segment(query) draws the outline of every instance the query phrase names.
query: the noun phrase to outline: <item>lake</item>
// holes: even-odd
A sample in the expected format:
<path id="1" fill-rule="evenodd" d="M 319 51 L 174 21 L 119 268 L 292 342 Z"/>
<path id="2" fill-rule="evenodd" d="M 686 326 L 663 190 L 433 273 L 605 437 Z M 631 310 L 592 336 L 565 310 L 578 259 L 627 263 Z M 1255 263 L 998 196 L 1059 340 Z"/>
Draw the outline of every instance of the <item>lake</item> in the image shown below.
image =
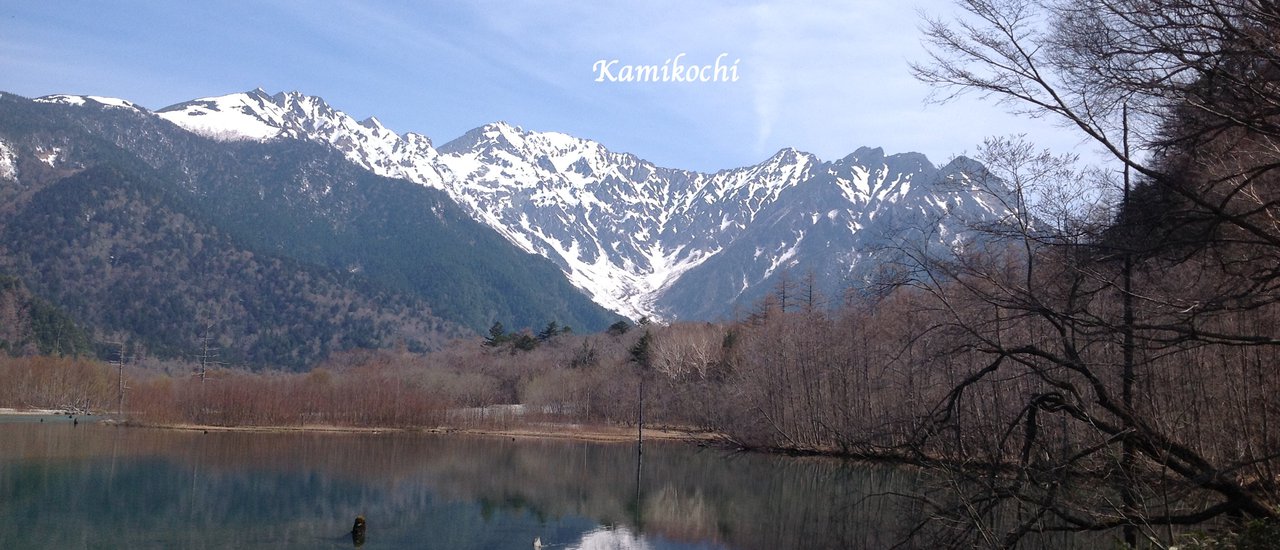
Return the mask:
<path id="1" fill-rule="evenodd" d="M 635 444 L 408 433 L 261 433 L 185 431 L 120 427 L 56 417 L 7 417 L 0 427 L 0 548 L 350 548 L 356 545 L 350 533 L 355 516 L 368 518 L 362 548 L 530 549 L 538 539 L 546 549 L 885 548 L 897 543 L 916 515 L 904 500 L 879 495 L 910 490 L 918 482 L 912 469 L 838 460 L 738 453 L 675 442 L 647 442 L 639 477 Z"/>

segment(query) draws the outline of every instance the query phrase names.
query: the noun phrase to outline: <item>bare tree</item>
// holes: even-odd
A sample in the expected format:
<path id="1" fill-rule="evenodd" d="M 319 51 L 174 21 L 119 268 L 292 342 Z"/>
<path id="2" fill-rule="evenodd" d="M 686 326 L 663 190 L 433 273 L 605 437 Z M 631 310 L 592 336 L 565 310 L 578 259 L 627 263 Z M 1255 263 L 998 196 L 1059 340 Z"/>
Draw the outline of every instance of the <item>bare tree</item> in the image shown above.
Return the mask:
<path id="1" fill-rule="evenodd" d="M 118 341 L 107 342 L 107 344 L 116 348 L 116 354 L 115 358 L 111 360 L 110 364 L 115 367 L 117 378 L 117 415 L 123 416 L 123 409 L 127 387 L 123 374 L 123 368 L 127 362 L 126 351 L 126 341 L 121 337 Z"/>
<path id="2" fill-rule="evenodd" d="M 1013 212 L 1026 212 L 981 251 L 967 251 L 957 259 L 917 258 L 930 269 L 915 284 L 933 294 L 985 362 L 953 385 L 916 443 L 924 447 L 982 395 L 985 383 L 1015 377 L 1031 381 L 1005 416 L 996 452 L 1012 468 L 965 479 L 960 507 L 946 510 L 986 524 L 975 532 L 994 537 L 991 522 L 1012 507 L 1018 520 L 1007 523 L 1000 544 L 1012 544 L 1031 531 L 1124 528 L 1126 543 L 1135 544 L 1138 530 L 1154 536 L 1153 525 L 1198 523 L 1225 514 L 1274 519 L 1278 498 L 1273 467 L 1280 451 L 1266 436 L 1235 446 L 1202 431 L 1203 422 L 1267 429 L 1230 402 L 1254 399 L 1228 379 L 1253 376 L 1247 357 L 1276 357 L 1280 341 L 1270 320 L 1280 299 L 1280 231 L 1275 169 L 1280 166 L 1277 126 L 1280 115 L 1280 12 L 1271 1 L 1111 0 L 961 0 L 966 15 L 955 21 L 929 20 L 925 27 L 932 59 L 912 67 L 917 77 L 938 86 L 945 99 L 968 91 L 995 98 L 1019 113 L 1056 117 L 1111 154 L 1124 169 L 1123 205 L 1102 225 L 1097 215 L 1080 216 L 1064 191 L 1098 176 L 1042 171 L 1043 164 L 1013 148 L 987 148 L 988 161 L 1015 169 L 998 175 L 1012 186 Z M 1048 210 L 1028 204 L 1022 177 L 1048 174 L 1049 197 L 1064 207 Z M 1117 493 L 1063 491 L 1071 476 L 1115 478 Z M 1188 379 L 1168 376 L 1173 366 Z M 1129 201 L 1132 190 L 1145 200 Z"/>
<path id="3" fill-rule="evenodd" d="M 1048 3 L 1030 0 L 959 0 L 967 16 L 956 21 L 927 20 L 924 31 L 931 48 L 931 60 L 911 66 L 917 78 L 935 85 L 943 102 L 967 91 L 994 98 L 1015 112 L 1056 118 L 1145 178 L 1252 239 L 1270 246 L 1280 245 L 1270 201 L 1249 200 L 1248 184 L 1275 170 L 1280 132 L 1280 42 L 1280 8 L 1270 0 L 1060 0 Z M 1186 164 L 1172 160 L 1210 143 L 1219 143 L 1212 154 L 1190 163 L 1216 173 L 1189 186 L 1185 180 Z"/>
<path id="4" fill-rule="evenodd" d="M 654 369 L 672 379 L 681 380 L 706 380 L 710 371 L 720 360 L 724 331 L 721 327 L 707 323 L 690 323 L 670 326 L 656 332 L 652 344 L 652 358 Z"/>

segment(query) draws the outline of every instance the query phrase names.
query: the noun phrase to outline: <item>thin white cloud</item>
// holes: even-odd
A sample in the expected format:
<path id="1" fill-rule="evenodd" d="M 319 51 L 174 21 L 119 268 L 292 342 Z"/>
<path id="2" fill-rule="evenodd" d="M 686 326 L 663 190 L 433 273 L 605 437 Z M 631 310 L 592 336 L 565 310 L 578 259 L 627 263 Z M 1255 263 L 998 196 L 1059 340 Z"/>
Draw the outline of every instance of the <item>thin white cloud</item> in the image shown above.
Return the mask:
<path id="1" fill-rule="evenodd" d="M 376 115 L 397 131 L 419 131 L 443 142 L 484 123 L 501 119 L 533 129 L 567 131 L 669 166 L 707 170 L 754 164 L 781 147 L 798 147 L 828 159 L 843 156 L 860 145 L 883 146 L 888 152 L 921 151 L 937 161 L 972 148 L 985 136 L 1026 131 L 1040 142 L 1071 148 L 1077 142 L 1046 123 L 1005 116 L 998 107 L 971 99 L 940 107 L 923 103 L 930 90 L 909 76 L 908 61 L 922 59 L 917 8 L 944 14 L 952 10 L 949 0 L 774 2 L 685 2 L 670 0 L 589 4 L 568 1 L 435 3 L 318 1 L 305 3 L 264 0 L 246 21 L 246 5 L 220 2 L 191 6 L 130 6 L 99 16 L 33 6 L 25 10 L 41 15 L 14 19 L 0 43 L 0 71 L 9 75 L 9 90 L 37 95 L 67 91 L 121 96 L 149 106 L 254 87 L 297 90 L 326 97 L 336 107 L 358 116 Z M 691 63 L 711 62 L 721 52 L 740 60 L 741 82 L 729 84 L 604 84 L 593 82 L 592 61 L 617 58 L 624 63 L 659 64 L 682 52 Z M 215 31 L 218 41 L 191 41 L 188 37 Z"/>

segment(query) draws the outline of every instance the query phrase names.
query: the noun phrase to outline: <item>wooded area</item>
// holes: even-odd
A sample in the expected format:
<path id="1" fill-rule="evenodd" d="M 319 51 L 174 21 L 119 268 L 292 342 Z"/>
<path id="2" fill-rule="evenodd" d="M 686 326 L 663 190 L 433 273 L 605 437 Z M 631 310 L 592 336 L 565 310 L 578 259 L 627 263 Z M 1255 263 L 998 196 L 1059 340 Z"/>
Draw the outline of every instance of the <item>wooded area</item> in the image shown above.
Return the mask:
<path id="1" fill-rule="evenodd" d="M 938 508 L 965 516 L 1014 502 L 1026 520 L 1011 530 L 986 531 L 979 521 L 971 537 L 1008 545 L 1030 530 L 1123 528 L 1126 545 L 1157 535 L 1160 525 L 1195 523 L 1224 514 L 1273 520 L 1277 513 L 1276 446 L 1269 417 L 1275 408 L 1276 276 L 1280 230 L 1275 219 L 1280 100 L 1280 8 L 1270 1 L 1092 0 L 1049 2 L 969 0 L 959 3 L 968 13 L 958 21 L 930 20 L 925 28 L 933 59 L 913 66 L 916 76 L 946 93 L 979 93 L 1032 116 L 1049 116 L 1073 128 L 1116 160 L 1110 172 L 1072 173 L 1068 165 L 1012 147 L 987 148 L 1029 213 L 1003 239 L 1021 253 L 1009 255 L 998 249 L 956 262 L 923 262 L 928 276 L 912 280 L 946 310 L 987 365 L 966 375 L 934 413 L 933 439 L 950 429 L 962 434 L 985 384 L 1012 379 L 1025 388 L 1009 409 L 995 412 L 1000 454 L 1016 460 L 1015 476 L 968 478 L 984 488 Z M 1116 495 L 1070 491 L 1070 475 L 1093 473 L 1116 484 Z M 1109 196 L 1116 207 L 1094 208 L 1089 198 Z"/>

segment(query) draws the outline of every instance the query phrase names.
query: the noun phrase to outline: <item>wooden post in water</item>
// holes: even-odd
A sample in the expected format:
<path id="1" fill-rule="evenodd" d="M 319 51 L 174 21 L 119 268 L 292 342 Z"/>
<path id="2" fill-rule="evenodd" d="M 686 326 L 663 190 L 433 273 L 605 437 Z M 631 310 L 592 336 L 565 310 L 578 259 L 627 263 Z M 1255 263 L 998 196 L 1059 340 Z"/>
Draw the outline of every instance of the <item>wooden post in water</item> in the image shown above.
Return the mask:
<path id="1" fill-rule="evenodd" d="M 123 406 L 125 395 L 125 386 L 123 380 L 123 366 L 125 362 L 125 344 L 122 339 L 118 344 L 119 348 L 118 353 L 118 357 L 116 363 L 118 379 L 118 407 L 117 416 L 123 417 Z"/>
<path id="2" fill-rule="evenodd" d="M 642 371 L 639 378 L 638 404 L 637 445 L 638 455 L 643 455 L 643 431 L 644 409 L 644 374 Z"/>
<path id="3" fill-rule="evenodd" d="M 643 435 L 644 413 L 644 389 L 646 374 L 650 367 L 651 358 L 650 353 L 651 337 L 647 326 L 645 332 L 631 349 L 631 361 L 635 364 L 638 377 L 637 438 L 637 451 L 635 519 L 637 532 L 641 531 L 642 468 L 643 464 Z M 642 325 L 648 325 L 648 318 L 643 318 L 638 322 Z"/>
<path id="4" fill-rule="evenodd" d="M 640 444 L 638 441 L 638 447 L 635 484 L 634 504 L 633 511 L 634 514 L 633 521 L 635 529 L 638 535 L 642 528 L 642 517 L 643 513 L 642 504 L 643 500 L 642 493 L 643 454 L 640 450 Z"/>
<path id="5" fill-rule="evenodd" d="M 644 392 L 645 376 L 650 366 L 650 334 L 647 328 L 642 336 L 630 350 L 631 360 L 635 365 L 638 378 L 638 401 L 637 444 L 638 455 L 643 453 Z M 640 322 L 643 326 L 648 324 L 647 319 L 642 318 Z"/>
<path id="6" fill-rule="evenodd" d="M 352 540 L 354 547 L 362 547 L 365 541 L 366 527 L 366 520 L 362 515 L 356 517 L 354 523 L 351 533 Z"/>

